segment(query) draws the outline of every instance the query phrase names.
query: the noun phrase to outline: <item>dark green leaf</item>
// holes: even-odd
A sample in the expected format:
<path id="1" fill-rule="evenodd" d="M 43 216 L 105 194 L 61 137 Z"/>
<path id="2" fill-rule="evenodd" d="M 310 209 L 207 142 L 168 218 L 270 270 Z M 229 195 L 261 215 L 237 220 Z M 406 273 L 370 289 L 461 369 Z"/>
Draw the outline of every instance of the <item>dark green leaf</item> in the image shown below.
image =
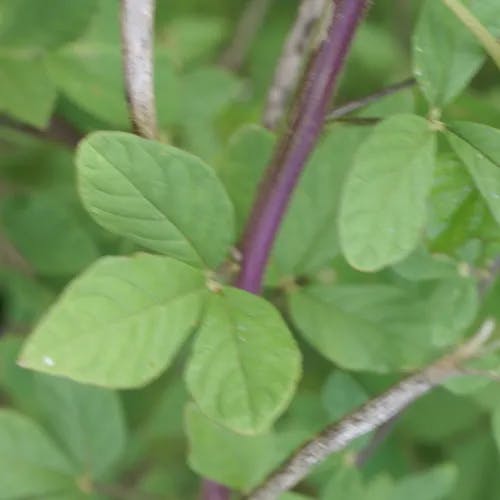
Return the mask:
<path id="1" fill-rule="evenodd" d="M 125 423 L 118 395 L 111 391 L 99 388 L 78 384 L 69 380 L 41 374 L 37 374 L 35 380 L 37 396 L 47 426 L 70 458 L 78 475 L 97 479 L 110 470 L 120 458 L 124 450 L 126 437 Z"/>
<path id="2" fill-rule="evenodd" d="M 14 245 L 39 274 L 62 276 L 75 274 L 98 258 L 100 252 L 92 236 L 84 225 L 74 207 L 55 197 L 53 193 L 43 193 L 27 198 L 16 197 L 8 201 L 3 212 L 6 231 Z"/>
<path id="3" fill-rule="evenodd" d="M 0 411 L 0 481 L 1 487 L 0 498 L 7 500 L 31 497 L 44 497 L 48 498 L 62 491 L 73 489 L 74 480 L 70 475 L 73 469 L 65 456 L 59 451 L 55 445 L 35 423 L 20 414 L 5 409 Z"/>
<path id="4" fill-rule="evenodd" d="M 200 412 L 192 403 L 187 407 L 185 421 L 190 447 L 190 453 L 188 458 L 190 466 L 199 474 L 236 489 L 246 491 L 263 479 L 268 472 L 278 463 L 281 457 L 278 453 L 277 442 L 274 433 L 270 432 L 256 436 L 244 436 L 233 433 L 215 423 Z"/>

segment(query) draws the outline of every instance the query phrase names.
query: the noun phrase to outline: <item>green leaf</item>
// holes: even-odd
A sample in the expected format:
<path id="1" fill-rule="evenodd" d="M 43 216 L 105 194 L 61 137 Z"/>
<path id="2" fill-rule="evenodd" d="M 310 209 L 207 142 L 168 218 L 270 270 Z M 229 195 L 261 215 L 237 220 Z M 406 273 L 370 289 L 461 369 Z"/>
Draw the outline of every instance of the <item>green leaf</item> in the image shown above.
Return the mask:
<path id="1" fill-rule="evenodd" d="M 493 435 L 495 443 L 499 451 L 500 451 L 500 407 L 494 411 L 491 418 L 492 418 L 491 422 Z"/>
<path id="2" fill-rule="evenodd" d="M 202 17 L 174 17 L 161 33 L 160 39 L 160 43 L 165 46 L 173 60 L 178 64 L 185 65 L 192 63 L 215 52 L 227 31 L 225 23 L 222 19 L 213 17 L 204 16 Z"/>
<path id="3" fill-rule="evenodd" d="M 342 466 L 334 472 L 333 476 L 322 493 L 320 499 L 323 500 L 330 500 L 336 497 L 341 492 L 343 500 L 362 500 L 364 492 L 361 477 L 359 471 L 351 466 Z"/>
<path id="4" fill-rule="evenodd" d="M 211 296 L 207 305 L 204 318 L 196 339 L 186 373 L 187 384 L 197 404 L 206 415 L 234 431 L 246 434 L 254 434 L 265 431 L 286 407 L 291 399 L 300 375 L 300 353 L 285 323 L 275 308 L 264 299 L 233 288 L 224 288 L 222 292 Z"/>
<path id="5" fill-rule="evenodd" d="M 100 256 L 100 252 L 92 236 L 83 225 L 74 207 L 62 201 L 54 198 L 54 193 L 38 193 L 30 197 L 18 197 L 8 200 L 3 211 L 5 229 L 11 241 L 37 272 L 43 275 L 53 275 L 57 276 L 72 275 L 80 271 Z"/>
<path id="6" fill-rule="evenodd" d="M 278 452 L 275 434 L 271 432 L 255 436 L 243 436 L 232 432 L 218 425 L 203 414 L 191 403 L 186 409 L 185 422 L 189 443 L 189 454 L 188 461 L 191 468 L 196 472 L 201 475 L 238 490 L 247 491 L 258 484 L 277 464 L 281 457 Z"/>
<path id="7" fill-rule="evenodd" d="M 1 392 L 7 395 L 10 405 L 23 411 L 23 413 L 36 414 L 38 410 L 34 395 L 34 386 L 33 373 L 23 369 L 16 365 L 16 361 L 22 345 L 23 338 L 12 335 L 4 334 L 0 342 L 0 386 Z"/>
<path id="8" fill-rule="evenodd" d="M 275 142 L 273 134 L 266 129 L 257 125 L 246 125 L 232 135 L 224 152 L 218 163 L 217 172 L 226 188 L 235 208 L 235 214 L 239 234 L 242 231 L 251 209 L 259 182 L 261 176 L 269 162 Z"/>
<path id="9" fill-rule="evenodd" d="M 363 271 L 374 271 L 402 260 L 414 250 L 418 243 L 426 218 L 426 202 L 432 186 L 435 150 L 435 138 L 427 120 L 413 115 L 397 115 L 386 120 L 376 127 L 367 141 L 362 144 L 355 158 L 353 167 L 349 173 L 343 189 L 340 211 L 339 231 L 341 243 L 345 257 L 352 266 Z"/>
<path id="10" fill-rule="evenodd" d="M 51 374 L 64 376 L 80 382 L 112 387 L 132 387 L 144 385 L 164 371 L 179 348 L 195 326 L 199 316 L 204 292 L 204 277 L 201 272 L 184 264 L 168 258 L 142 254 L 132 257 L 108 257 L 100 259 L 67 287 L 56 304 L 52 307 L 26 342 L 20 360 L 22 366 Z"/>
<path id="11" fill-rule="evenodd" d="M 339 251 L 337 224 L 339 202 L 342 186 L 346 172 L 350 169 L 355 154 L 361 141 L 368 133 L 361 127 L 334 126 L 325 136 L 310 160 L 295 192 L 279 233 L 274 251 L 274 259 L 282 273 L 290 275 L 299 275 L 315 271 L 335 257 Z"/>
<path id="12" fill-rule="evenodd" d="M 62 491 L 73 489 L 74 479 L 70 476 L 72 472 L 71 465 L 54 444 L 36 424 L 27 418 L 12 411 L 3 409 L 0 413 L 0 481 L 1 487 L 0 498 L 7 500 L 31 497 L 48 498 Z"/>
<path id="13" fill-rule="evenodd" d="M 38 128 L 44 128 L 50 119 L 56 98 L 56 89 L 48 77 L 43 60 L 35 54 L 26 53 L 6 50 L 8 51 L 0 51 L 0 66 L 2 70 L 0 74 L 0 110 L 23 122 Z"/>
<path id="14" fill-rule="evenodd" d="M 431 323 L 432 338 L 435 346 L 447 346 L 452 345 L 462 337 L 465 331 L 471 324 L 475 318 L 479 308 L 479 299 L 476 281 L 473 279 L 456 276 L 441 281 L 429 295 L 428 304 L 428 317 Z"/>
<path id="15" fill-rule="evenodd" d="M 280 494 L 279 500 L 312 500 L 312 497 L 292 492 L 288 492 L 281 495 Z"/>
<path id="16" fill-rule="evenodd" d="M 19 325 L 30 325 L 39 320 L 41 316 L 54 299 L 54 293 L 45 285 L 32 276 L 28 276 L 11 269 L 0 271 L 0 276 L 2 283 L 4 298 L 6 304 L 5 319 L 6 324 L 14 326 Z"/>
<path id="17" fill-rule="evenodd" d="M 183 75 L 181 79 L 179 95 L 182 108 L 177 121 L 181 127 L 181 133 L 184 143 L 189 150 L 205 159 L 211 160 L 218 153 L 221 146 L 216 120 L 240 94 L 242 87 L 241 81 L 233 74 L 221 68 L 206 66 L 208 67 L 198 67 Z"/>
<path id="18" fill-rule="evenodd" d="M 329 414 L 332 422 L 338 420 L 352 411 L 352 410 L 361 405 L 368 399 L 368 395 L 362 386 L 351 376 L 347 373 L 339 370 L 337 370 L 328 377 L 322 389 L 322 397 L 323 403 Z"/>
<path id="19" fill-rule="evenodd" d="M 414 73 L 423 92 L 432 106 L 441 108 L 450 102 L 463 91 L 480 68 L 485 58 L 484 53 L 474 38 L 463 25 L 444 4 L 441 0 L 427 0 L 424 4 L 413 38 Z"/>
<path id="20" fill-rule="evenodd" d="M 397 483 L 393 492 L 390 496 L 388 500 L 439 500 L 447 498 L 449 494 L 452 490 L 457 479 L 457 471 L 456 467 L 450 464 L 444 464 L 433 468 L 428 471 L 404 478 Z"/>
<path id="21" fill-rule="evenodd" d="M 454 218 L 468 202 L 468 198 L 475 198 L 476 192 L 472 179 L 460 159 L 454 153 L 443 155 L 438 155 L 436 162 L 436 168 L 433 186 L 428 205 L 428 222 L 426 231 L 431 239 L 435 239 L 448 230 Z"/>
<path id="22" fill-rule="evenodd" d="M 366 486 L 366 490 L 364 495 L 363 500 L 387 500 L 392 492 L 394 488 L 394 482 L 390 476 L 384 475 L 378 475 Z"/>
<path id="23" fill-rule="evenodd" d="M 129 238 L 139 245 L 199 266 L 214 267 L 223 260 L 233 239 L 233 209 L 225 190 L 213 171 L 195 156 L 173 147 L 150 141 L 122 132 L 98 132 L 92 134 L 80 144 L 76 158 L 79 180 L 79 189 L 84 205 L 97 222 L 110 231 Z"/>
<path id="24" fill-rule="evenodd" d="M 430 445 L 438 445 L 459 435 L 463 435 L 469 430 L 475 428 L 480 424 L 484 410 L 470 398 L 459 397 L 442 388 L 438 388 L 417 401 L 406 410 L 400 419 L 399 428 L 404 435 L 413 442 L 419 442 Z"/>
<path id="25" fill-rule="evenodd" d="M 76 383 L 69 380 L 41 374 L 37 374 L 35 378 L 35 385 L 39 404 L 47 426 L 74 464 L 74 468 L 81 475 L 96 479 L 108 472 L 119 460 L 124 451 L 126 438 L 126 433 L 124 417 L 118 395 L 112 391 Z"/>
<path id="26" fill-rule="evenodd" d="M 419 248 L 403 261 L 393 266 L 393 270 L 404 279 L 417 282 L 457 276 L 457 263 L 447 256 L 440 254 L 434 255 L 426 252 L 423 248 Z"/>
<path id="27" fill-rule="evenodd" d="M 0 46 L 31 47 L 35 49 L 46 48 L 53 48 L 75 39 L 83 33 L 89 23 L 96 6 L 96 0 L 78 0 L 78 2 L 69 2 L 65 0 L 45 0 L 41 2 L 37 0 L 2 0 L 0 7 Z"/>
<path id="28" fill-rule="evenodd" d="M 454 122 L 447 125 L 449 131 L 447 137 L 452 147 L 464 163 L 483 197 L 496 221 L 500 224 L 500 130 L 484 125 L 467 122 Z"/>
<path id="29" fill-rule="evenodd" d="M 443 0 L 443 2 L 475 37 L 478 42 L 488 54 L 500 70 L 500 45 L 496 39 L 473 13 L 459 0 Z"/>
<path id="30" fill-rule="evenodd" d="M 400 289 L 389 285 L 343 285 L 341 286 L 312 286 L 291 294 L 289 298 L 290 310 L 293 321 L 305 338 L 324 356 L 345 369 L 379 372 L 414 368 L 424 363 L 436 349 L 432 347 L 430 325 L 425 318 L 427 304 Z"/>

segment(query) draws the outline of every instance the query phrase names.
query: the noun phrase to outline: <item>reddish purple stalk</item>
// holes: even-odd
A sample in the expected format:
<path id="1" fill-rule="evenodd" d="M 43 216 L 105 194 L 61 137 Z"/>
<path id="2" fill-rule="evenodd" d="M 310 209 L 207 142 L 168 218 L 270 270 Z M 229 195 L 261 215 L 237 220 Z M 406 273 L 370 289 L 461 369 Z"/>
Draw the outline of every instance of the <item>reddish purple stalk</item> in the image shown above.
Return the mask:
<path id="1" fill-rule="evenodd" d="M 325 39 L 321 44 L 308 68 L 305 81 L 290 120 L 290 132 L 283 137 L 279 144 L 272 162 L 268 168 L 260 185 L 241 245 L 243 256 L 241 271 L 235 285 L 242 289 L 255 294 L 260 294 L 265 269 L 281 222 L 295 187 L 307 161 L 319 138 L 335 87 L 342 69 L 356 29 L 368 4 L 368 0 L 332 0 L 334 7 L 334 16 Z M 203 480 L 202 500 L 229 500 L 231 494 L 229 489 L 209 480 Z"/>
<path id="2" fill-rule="evenodd" d="M 230 490 L 226 487 L 222 485 L 207 479 L 204 479 L 202 485 L 202 500 L 229 500 L 231 495 Z"/>
<path id="3" fill-rule="evenodd" d="M 367 6 L 368 0 L 334 0 L 334 16 L 325 39 L 320 46 L 309 66 L 306 79 L 292 115 L 290 131 L 279 143 L 275 156 L 263 179 L 247 225 L 241 246 L 243 256 L 241 272 L 236 283 L 237 287 L 258 295 L 261 290 L 264 272 L 280 225 L 292 194 L 307 161 L 317 142 L 320 135 L 333 92 L 336 86 L 355 32 Z"/>

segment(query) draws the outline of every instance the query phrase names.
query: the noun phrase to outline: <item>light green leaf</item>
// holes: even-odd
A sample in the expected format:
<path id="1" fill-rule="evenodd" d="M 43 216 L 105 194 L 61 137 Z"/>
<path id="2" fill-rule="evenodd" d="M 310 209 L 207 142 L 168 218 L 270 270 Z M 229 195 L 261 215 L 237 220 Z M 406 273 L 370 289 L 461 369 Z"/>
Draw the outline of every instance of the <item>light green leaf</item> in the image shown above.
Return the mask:
<path id="1" fill-rule="evenodd" d="M 337 224 L 338 209 L 342 186 L 346 172 L 350 169 L 355 154 L 362 140 L 368 134 L 363 127 L 334 126 L 327 133 L 313 154 L 295 192 L 279 233 L 274 251 L 274 258 L 278 267 L 283 274 L 298 275 L 315 271 L 326 264 L 338 254 L 339 248 Z"/>
<path id="2" fill-rule="evenodd" d="M 98 258 L 100 252 L 91 234 L 87 231 L 74 207 L 60 200 L 54 198 L 54 193 L 38 193 L 30 197 L 18 197 L 8 200 L 3 211 L 5 229 L 11 241 L 37 272 L 43 275 L 53 275 L 57 276 L 74 275 Z"/>
<path id="3" fill-rule="evenodd" d="M 65 0 L 45 0 L 41 2 L 37 0 L 3 0 L 0 4 L 0 45 L 11 47 L 30 47 L 35 49 L 46 48 L 53 48 L 70 41 L 81 35 L 89 23 L 96 6 L 96 0 L 79 0 L 75 2 L 69 2 Z"/>
<path id="4" fill-rule="evenodd" d="M 81 476 L 85 475 L 96 480 L 111 469 L 117 462 L 124 451 L 126 438 L 126 433 L 124 417 L 118 395 L 112 391 L 76 383 L 69 380 L 47 375 L 37 374 L 35 378 L 35 383 L 37 398 L 47 426 L 61 446 L 73 462 L 75 471 Z"/>
<path id="5" fill-rule="evenodd" d="M 191 403 L 186 409 L 185 422 L 190 448 L 188 460 L 191 468 L 196 472 L 201 475 L 238 490 L 247 491 L 258 484 L 277 464 L 282 457 L 278 454 L 277 442 L 274 433 L 270 432 L 256 436 L 243 436 L 232 432 L 218 425 L 203 414 Z"/>
<path id="6" fill-rule="evenodd" d="M 426 202 L 432 186 L 435 150 L 435 137 L 427 121 L 415 115 L 397 115 L 386 120 L 376 127 L 367 141 L 362 144 L 355 158 L 353 167 L 349 173 L 343 189 L 340 211 L 339 231 L 341 243 L 345 257 L 353 267 L 366 271 L 374 271 L 402 260 L 410 254 L 417 246 L 426 218 Z"/>
<path id="7" fill-rule="evenodd" d="M 500 224 L 500 130 L 484 125 L 467 122 L 454 122 L 447 125 L 449 131 L 447 137 L 452 147 L 464 163 L 496 220 Z"/>
<path id="8" fill-rule="evenodd" d="M 426 0 L 423 7 L 413 38 L 414 73 L 422 90 L 432 106 L 440 108 L 446 105 L 462 92 L 479 69 L 485 58 L 484 53 L 472 35 L 444 4 L 441 0 Z"/>
<path id="9" fill-rule="evenodd" d="M 212 295 L 209 300 L 187 369 L 186 378 L 189 389 L 200 408 L 206 415 L 234 431 L 246 434 L 254 434 L 265 431 L 286 407 L 291 399 L 300 375 L 300 352 L 285 323 L 275 308 L 266 300 L 237 289 L 225 288 L 221 293 Z"/>
<path id="10" fill-rule="evenodd" d="M 293 321 L 307 340 L 324 356 L 345 369 L 352 370 L 365 370 L 379 372 L 414 368 L 424 363 L 436 349 L 432 347 L 430 325 L 425 318 L 426 306 L 424 302 L 396 287 L 385 285 L 344 285 L 340 286 L 313 286 L 294 293 L 289 296 L 290 309 Z"/>
<path id="11" fill-rule="evenodd" d="M 56 98 L 56 89 L 48 77 L 43 60 L 35 54 L 12 51 L 0 51 L 0 110 L 19 120 L 35 127 L 44 128 L 48 122 L 52 112 Z"/>
<path id="12" fill-rule="evenodd" d="M 246 125 L 238 130 L 230 139 L 225 151 L 219 161 L 217 171 L 226 188 L 235 208 L 238 232 L 242 231 L 250 212 L 261 176 L 269 162 L 275 142 L 273 134 L 263 127 L 256 125 Z"/>
<path id="13" fill-rule="evenodd" d="M 72 489 L 75 481 L 71 476 L 72 470 L 71 465 L 55 445 L 37 425 L 27 418 L 13 411 L 2 409 L 0 413 L 0 481 L 1 487 L 0 498 L 4 500 L 32 497 L 44 497 L 48 498 L 53 494 Z"/>
<path id="14" fill-rule="evenodd" d="M 170 361 L 197 323 L 204 293 L 204 277 L 201 272 L 184 264 L 168 258 L 142 254 L 132 257 L 108 257 L 100 259 L 67 287 L 56 304 L 52 307 L 26 342 L 20 360 L 22 366 L 51 374 L 64 376 L 80 382 L 112 387 L 132 387 L 144 385 L 165 370 Z"/>
<path id="15" fill-rule="evenodd" d="M 195 156 L 173 147 L 150 141 L 122 132 L 98 132 L 92 134 L 80 144 L 76 158 L 79 180 L 79 189 L 84 205 L 97 222 L 110 231 L 128 237 L 136 243 L 153 250 L 199 266 L 214 267 L 223 260 L 233 239 L 233 209 L 225 190 L 213 171 Z"/>
<path id="16" fill-rule="evenodd" d="M 323 387 L 321 392 L 323 403 L 329 414 L 331 421 L 336 421 L 352 411 L 355 408 L 363 404 L 368 399 L 368 395 L 362 386 L 349 374 L 339 370 L 337 370 L 328 377 Z"/>
<path id="17" fill-rule="evenodd" d="M 439 500 L 447 498 L 449 494 L 452 490 L 457 479 L 457 471 L 456 467 L 450 464 L 444 464 L 433 468 L 428 471 L 404 478 L 397 483 L 393 492 L 390 496 L 388 500 Z"/>

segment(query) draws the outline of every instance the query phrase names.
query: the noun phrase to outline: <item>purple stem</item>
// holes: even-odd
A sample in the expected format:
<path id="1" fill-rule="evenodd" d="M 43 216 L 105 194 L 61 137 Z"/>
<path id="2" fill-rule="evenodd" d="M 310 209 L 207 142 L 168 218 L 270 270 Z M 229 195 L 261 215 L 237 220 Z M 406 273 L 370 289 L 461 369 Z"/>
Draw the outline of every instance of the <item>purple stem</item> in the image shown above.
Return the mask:
<path id="1" fill-rule="evenodd" d="M 202 483 L 202 500 L 229 500 L 230 496 L 230 490 L 226 487 L 220 484 L 207 479 L 204 479 Z"/>
<path id="2" fill-rule="evenodd" d="M 293 192 L 306 163 L 320 135 L 333 92 L 337 84 L 356 29 L 363 16 L 369 0 L 332 0 L 334 15 L 325 38 L 318 49 L 307 70 L 305 80 L 290 121 L 290 132 L 284 135 L 277 148 L 275 156 L 262 181 L 247 225 L 241 246 L 243 257 L 241 271 L 236 283 L 238 287 L 254 294 L 260 294 L 265 269 L 281 222 Z"/>
<path id="3" fill-rule="evenodd" d="M 292 114 L 290 132 L 284 135 L 278 146 L 273 160 L 267 170 L 261 183 L 245 232 L 241 246 L 243 257 L 241 271 L 235 284 L 239 288 L 258 295 L 261 290 L 263 276 L 280 224 L 293 192 L 308 158 L 314 148 L 322 129 L 332 94 L 337 83 L 355 32 L 366 8 L 369 0 L 332 0 L 334 15 L 326 36 L 307 69 L 303 86 Z M 215 482 L 204 479 L 202 487 L 202 500 L 229 500 L 231 490 Z"/>

